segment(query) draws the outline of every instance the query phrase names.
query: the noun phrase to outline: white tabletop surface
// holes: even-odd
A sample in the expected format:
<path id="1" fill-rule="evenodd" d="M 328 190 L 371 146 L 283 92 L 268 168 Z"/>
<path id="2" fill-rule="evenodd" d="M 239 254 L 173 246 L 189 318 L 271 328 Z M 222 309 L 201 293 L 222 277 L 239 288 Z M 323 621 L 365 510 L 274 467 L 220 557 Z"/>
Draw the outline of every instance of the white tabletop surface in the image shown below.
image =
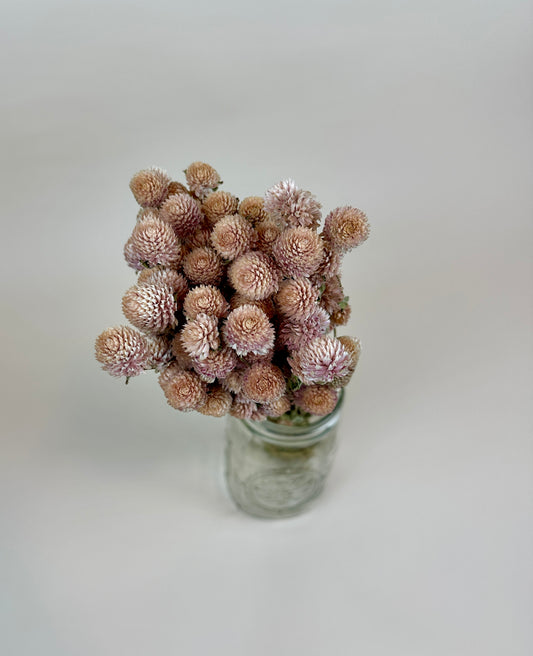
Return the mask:
<path id="1" fill-rule="evenodd" d="M 6 1 L 0 11 L 2 238 L 2 433 L 0 471 L 0 655 L 5 656 L 229 655 L 236 656 L 530 656 L 533 652 L 532 399 L 532 3 L 516 0 L 385 1 L 227 2 Z M 372 225 L 371 239 L 345 259 L 344 282 L 354 308 L 347 332 L 360 337 L 365 350 L 348 393 L 337 459 L 326 491 L 313 511 L 294 519 L 261 522 L 234 509 L 222 486 L 223 421 L 170 410 L 151 374 L 124 384 L 102 373 L 93 358 L 94 339 L 105 327 L 123 322 L 119 299 L 135 277 L 122 260 L 122 248 L 135 220 L 136 206 L 127 185 L 134 171 L 156 164 L 176 175 L 198 158 L 213 164 L 236 196 L 259 195 L 282 178 L 291 177 L 318 196 L 325 210 L 350 203 L 366 210 Z"/>

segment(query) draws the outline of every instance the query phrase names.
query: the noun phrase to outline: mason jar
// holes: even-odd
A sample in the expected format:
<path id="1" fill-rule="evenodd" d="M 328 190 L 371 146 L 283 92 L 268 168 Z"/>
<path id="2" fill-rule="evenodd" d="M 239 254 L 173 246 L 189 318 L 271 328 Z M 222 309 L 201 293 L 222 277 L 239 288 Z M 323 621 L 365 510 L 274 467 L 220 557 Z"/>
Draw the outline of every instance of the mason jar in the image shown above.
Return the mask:
<path id="1" fill-rule="evenodd" d="M 288 425 L 270 420 L 256 421 L 239 419 L 229 416 L 226 425 L 225 473 L 228 490 L 236 505 L 245 512 L 258 517 L 271 518 L 292 516 L 304 511 L 322 491 L 331 466 L 336 448 L 337 432 L 343 398 L 342 391 L 336 407 L 328 416 L 317 417 L 307 425 Z"/>

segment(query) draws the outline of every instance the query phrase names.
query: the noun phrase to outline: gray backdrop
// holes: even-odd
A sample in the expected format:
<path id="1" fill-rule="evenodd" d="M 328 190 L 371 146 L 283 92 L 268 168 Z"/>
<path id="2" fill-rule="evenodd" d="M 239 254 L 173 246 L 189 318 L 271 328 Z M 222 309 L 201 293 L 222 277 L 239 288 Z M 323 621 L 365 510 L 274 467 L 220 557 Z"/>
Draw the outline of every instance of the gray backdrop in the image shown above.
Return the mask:
<path id="1" fill-rule="evenodd" d="M 10 656 L 93 656 L 185 654 L 354 656 L 528 656 L 533 652 L 531 411 L 532 85 L 532 3 L 517 0 L 381 1 L 240 2 L 6 1 L 1 9 L 2 351 L 2 447 L 0 471 L 0 653 Z M 235 510 L 222 487 L 223 421 L 174 412 L 167 406 L 152 374 L 138 378 L 127 387 L 100 371 L 93 357 L 94 337 L 108 326 L 123 322 L 119 299 L 135 278 L 121 258 L 137 209 L 127 185 L 134 171 L 155 164 L 178 176 L 190 161 L 210 161 L 224 177 L 224 187 L 242 197 L 259 193 L 286 176 L 317 195 L 326 210 L 349 203 L 366 210 L 373 228 L 370 240 L 346 258 L 343 278 L 354 307 L 348 331 L 363 340 L 364 352 L 349 392 L 338 455 L 327 491 L 311 514 L 274 523 L 250 519 Z"/>

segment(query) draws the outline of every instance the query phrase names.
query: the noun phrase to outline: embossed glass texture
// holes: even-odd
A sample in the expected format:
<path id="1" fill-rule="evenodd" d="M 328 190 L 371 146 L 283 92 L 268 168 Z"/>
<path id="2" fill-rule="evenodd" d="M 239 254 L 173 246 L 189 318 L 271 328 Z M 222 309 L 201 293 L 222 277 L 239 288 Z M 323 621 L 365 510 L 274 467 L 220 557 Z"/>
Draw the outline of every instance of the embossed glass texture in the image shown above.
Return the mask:
<path id="1" fill-rule="evenodd" d="M 269 421 L 256 422 L 228 417 L 226 427 L 226 449 L 225 460 L 227 485 L 231 496 L 238 507 L 249 514 L 260 517 L 271 518 L 295 515 L 305 510 L 322 491 L 333 460 L 337 438 L 337 430 L 342 403 L 342 394 L 336 408 L 330 415 L 317 419 L 308 426 L 289 426 Z"/>

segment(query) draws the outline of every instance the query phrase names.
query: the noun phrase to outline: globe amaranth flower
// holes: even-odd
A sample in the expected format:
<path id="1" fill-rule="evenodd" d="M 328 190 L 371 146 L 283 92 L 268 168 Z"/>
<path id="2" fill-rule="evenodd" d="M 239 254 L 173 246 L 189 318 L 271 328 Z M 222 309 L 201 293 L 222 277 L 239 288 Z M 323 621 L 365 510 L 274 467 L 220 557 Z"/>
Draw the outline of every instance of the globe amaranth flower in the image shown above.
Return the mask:
<path id="1" fill-rule="evenodd" d="M 238 355 L 245 356 L 249 353 L 264 355 L 274 346 L 275 331 L 267 316 L 259 307 L 252 305 L 242 305 L 229 313 L 223 328 L 223 333 L 226 343 L 235 350 Z"/>
<path id="2" fill-rule="evenodd" d="M 186 351 L 183 345 L 181 338 L 181 334 L 177 333 L 173 338 L 172 345 L 172 353 L 179 368 L 183 370 L 186 369 L 193 369 L 194 365 L 193 361 L 191 357 Z"/>
<path id="3" fill-rule="evenodd" d="M 150 353 L 147 339 L 140 333 L 129 326 L 118 326 L 106 330 L 97 337 L 95 344 L 95 357 L 105 371 L 114 376 L 124 376 L 129 377 L 138 375 L 146 368 L 150 366 Z"/>
<path id="4" fill-rule="evenodd" d="M 302 227 L 296 227 L 284 230 L 275 242 L 272 249 L 273 255 L 280 268 L 287 277 L 291 276 L 293 277 L 308 276 L 314 274 L 323 258 L 323 243 L 321 238 L 313 229 Z"/>
<path id="5" fill-rule="evenodd" d="M 294 374 L 305 384 L 309 385 L 315 383 L 328 383 L 335 379 L 343 376 L 349 372 L 352 358 L 344 345 L 337 339 L 325 336 L 321 336 L 314 339 L 287 359 Z"/>
<path id="6" fill-rule="evenodd" d="M 224 389 L 218 383 L 207 389 L 207 399 L 205 403 L 198 407 L 198 412 L 205 415 L 217 417 L 225 416 L 228 412 L 233 402 L 233 398 L 231 394 Z"/>
<path id="7" fill-rule="evenodd" d="M 268 218 L 268 215 L 264 209 L 264 199 L 258 196 L 251 196 L 243 199 L 240 203 L 238 209 L 238 213 L 244 218 L 253 224 Z"/>
<path id="8" fill-rule="evenodd" d="M 127 264 L 132 268 L 139 271 L 146 267 L 143 263 L 140 253 L 136 249 L 133 244 L 131 235 L 124 246 L 124 257 Z"/>
<path id="9" fill-rule="evenodd" d="M 189 250 L 193 250 L 195 248 L 210 246 L 211 229 L 206 223 L 202 223 L 196 230 L 196 231 L 188 235 L 183 241 L 184 246 Z"/>
<path id="10" fill-rule="evenodd" d="M 133 230 L 131 237 L 131 245 L 140 258 L 143 263 L 150 267 L 161 265 L 164 266 L 176 267 L 180 264 L 182 257 L 182 247 L 171 227 L 161 219 L 155 216 L 150 216 L 137 223 Z"/>
<path id="11" fill-rule="evenodd" d="M 282 321 L 278 333 L 278 340 L 280 344 L 286 347 L 291 351 L 297 351 L 314 339 L 326 333 L 330 326 L 330 320 L 328 315 L 323 308 L 316 307 L 310 315 L 304 319 L 300 320 L 288 319 Z"/>
<path id="12" fill-rule="evenodd" d="M 194 369 L 202 379 L 209 383 L 213 383 L 217 379 L 223 382 L 229 374 L 234 370 L 238 363 L 238 359 L 233 349 L 226 346 L 217 351 L 210 351 L 204 359 L 200 360 L 193 360 L 193 365 Z"/>
<path id="13" fill-rule="evenodd" d="M 257 404 L 250 400 L 246 399 L 239 395 L 237 395 L 233 400 L 233 402 L 229 412 L 230 415 L 239 419 L 251 419 L 253 414 L 257 411 Z"/>
<path id="14" fill-rule="evenodd" d="M 238 215 L 230 215 L 222 218 L 216 223 L 211 234 L 211 244 L 221 257 L 227 260 L 233 260 L 237 257 L 244 254 L 250 247 L 254 234 L 253 229 L 247 221 Z"/>
<path id="15" fill-rule="evenodd" d="M 137 280 L 137 285 L 141 286 L 146 285 L 166 285 L 171 288 L 178 303 L 181 303 L 189 291 L 187 281 L 183 275 L 174 269 L 162 268 L 144 268 L 139 274 Z"/>
<path id="16" fill-rule="evenodd" d="M 256 223 L 255 228 L 255 249 L 270 255 L 272 254 L 273 245 L 281 233 L 281 229 L 273 219 L 266 219 Z"/>
<path id="17" fill-rule="evenodd" d="M 181 411 L 186 411 L 193 410 L 204 404 L 207 399 L 206 385 L 195 372 L 189 371 L 176 371 L 165 383 L 163 388 L 167 401 L 172 407 Z"/>
<path id="18" fill-rule="evenodd" d="M 201 199 L 205 198 L 211 191 L 216 189 L 222 182 L 218 173 L 213 167 L 208 164 L 201 162 L 193 162 L 185 171 L 186 179 L 192 193 L 197 197 Z"/>
<path id="19" fill-rule="evenodd" d="M 319 289 L 311 283 L 308 278 L 297 278 L 287 280 L 282 283 L 276 297 L 276 304 L 280 313 L 289 319 L 298 321 L 308 318 L 317 308 L 317 302 L 319 295 Z"/>
<path id="20" fill-rule="evenodd" d="M 234 394 L 240 394 L 242 387 L 242 370 L 234 369 L 221 381 L 224 388 L 228 391 Z"/>
<path id="21" fill-rule="evenodd" d="M 239 257 L 229 266 L 228 275 L 231 284 L 236 291 L 251 300 L 259 300 L 264 299 L 269 296 L 277 290 L 279 285 L 279 274 L 272 260 L 266 254 L 256 251 L 251 251 Z"/>
<path id="22" fill-rule="evenodd" d="M 336 327 L 345 326 L 349 321 L 351 314 L 351 307 L 347 301 L 343 301 L 337 310 L 336 310 L 330 314 L 330 323 L 332 327 Z"/>
<path id="23" fill-rule="evenodd" d="M 230 306 L 218 288 L 211 285 L 200 285 L 191 289 L 188 293 L 183 303 L 183 310 L 186 316 L 190 319 L 194 319 L 198 314 L 203 313 L 219 318 L 225 317 L 229 311 Z"/>
<path id="24" fill-rule="evenodd" d="M 216 285 L 221 281 L 224 271 L 224 267 L 221 259 L 217 253 L 211 248 L 207 247 L 200 247 L 192 250 L 185 258 L 183 262 L 183 271 L 191 283 L 196 284 L 209 284 Z"/>
<path id="25" fill-rule="evenodd" d="M 322 292 L 320 299 L 320 305 L 330 314 L 338 310 L 345 297 L 343 287 L 339 277 L 335 276 L 330 278 L 329 278 L 323 283 Z"/>
<path id="26" fill-rule="evenodd" d="M 310 413 L 314 415 L 323 416 L 331 413 L 336 407 L 338 400 L 338 392 L 333 388 L 322 385 L 314 385 L 306 386 L 304 385 L 294 393 L 294 402 L 302 411 Z"/>
<path id="27" fill-rule="evenodd" d="M 172 339 L 165 335 L 155 335 L 148 339 L 149 361 L 149 366 L 161 372 L 170 363 L 173 358 L 172 347 Z"/>
<path id="28" fill-rule="evenodd" d="M 181 330 L 181 338 L 184 349 L 190 355 L 193 360 L 202 360 L 206 358 L 210 351 L 218 349 L 220 343 L 218 327 L 218 318 L 203 313 L 199 313 L 195 319 L 190 319 Z"/>
<path id="29" fill-rule="evenodd" d="M 228 215 L 232 215 L 236 213 L 238 208 L 239 200 L 229 192 L 225 191 L 215 191 L 207 196 L 203 202 L 201 208 L 203 213 L 207 219 L 210 226 L 214 226 L 219 220 Z"/>
<path id="30" fill-rule="evenodd" d="M 339 274 L 341 265 L 341 256 L 338 250 L 337 250 L 331 245 L 329 241 L 324 239 L 323 241 L 324 249 L 322 259 L 317 269 L 316 274 L 321 276 L 326 279 Z"/>
<path id="31" fill-rule="evenodd" d="M 262 408 L 265 412 L 268 417 L 276 418 L 281 416 L 290 411 L 291 407 L 291 402 L 289 398 L 285 393 L 281 397 L 265 404 L 263 404 Z"/>
<path id="32" fill-rule="evenodd" d="M 163 368 L 158 377 L 158 382 L 160 386 L 163 391 L 165 390 L 166 386 L 173 377 L 178 374 L 185 370 L 177 362 L 173 361 L 167 367 Z"/>
<path id="33" fill-rule="evenodd" d="M 279 368 L 270 363 L 256 363 L 244 371 L 242 381 L 242 393 L 249 399 L 258 403 L 268 403 L 280 398 L 285 393 L 286 387 L 285 377 Z"/>
<path id="34" fill-rule="evenodd" d="M 281 182 L 268 189 L 265 195 L 264 210 L 283 224 L 294 227 L 299 226 L 309 228 L 316 228 L 320 222 L 321 218 L 321 205 L 311 193 L 298 188 L 293 180 L 289 179 Z"/>
<path id="35" fill-rule="evenodd" d="M 200 227 L 204 219 L 196 200 L 189 195 L 184 193 L 180 193 L 169 196 L 160 208 L 159 217 L 171 226 L 175 234 L 178 238 L 183 239 L 192 234 Z"/>
<path id="36" fill-rule="evenodd" d="M 133 176 L 130 182 L 130 188 L 137 202 L 144 207 L 158 207 L 167 196 L 171 179 L 166 172 L 157 167 L 151 167 L 140 171 Z"/>
<path id="37" fill-rule="evenodd" d="M 177 309 L 177 304 L 171 288 L 166 285 L 145 285 L 141 286 L 133 286 L 127 291 L 122 300 L 122 309 L 125 316 L 133 325 L 140 329 L 155 333 L 162 333 L 176 325 L 175 313 Z"/>
<path id="38" fill-rule="evenodd" d="M 327 215 L 324 225 L 324 235 L 334 248 L 344 253 L 359 245 L 368 238 L 370 230 L 368 220 L 364 212 L 358 209 L 347 206 L 343 206 L 335 209 Z"/>
<path id="39" fill-rule="evenodd" d="M 350 356 L 350 365 L 348 371 L 343 375 L 332 380 L 329 385 L 337 388 L 344 387 L 349 383 L 358 363 L 361 351 L 361 344 L 359 340 L 348 336 L 342 336 L 337 339 L 346 349 Z"/>

